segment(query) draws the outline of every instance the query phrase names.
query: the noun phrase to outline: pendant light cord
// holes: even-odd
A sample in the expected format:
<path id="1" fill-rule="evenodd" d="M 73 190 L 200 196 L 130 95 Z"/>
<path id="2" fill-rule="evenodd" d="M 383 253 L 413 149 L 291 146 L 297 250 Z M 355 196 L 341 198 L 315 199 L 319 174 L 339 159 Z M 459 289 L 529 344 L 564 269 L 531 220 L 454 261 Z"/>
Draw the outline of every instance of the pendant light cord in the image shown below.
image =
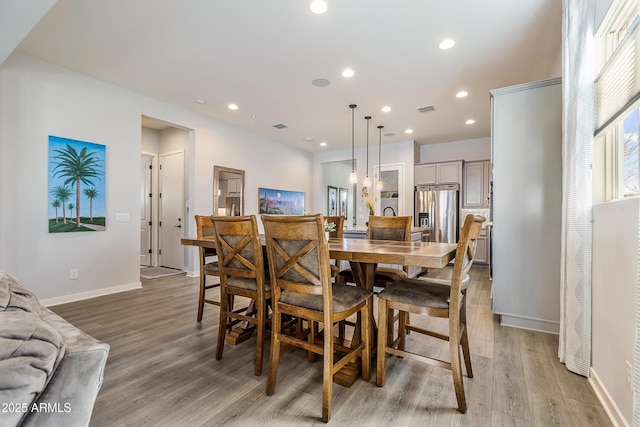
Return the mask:
<path id="1" fill-rule="evenodd" d="M 378 126 L 379 132 L 379 179 L 380 181 L 381 172 L 380 167 L 381 169 L 381 134 L 383 126 L 381 125 Z"/>
<path id="2" fill-rule="evenodd" d="M 355 161 L 354 140 L 354 111 L 357 106 L 356 104 L 350 104 L 349 107 L 351 108 L 352 114 L 352 173 L 356 172 L 355 171 Z"/>
<path id="3" fill-rule="evenodd" d="M 367 122 L 366 142 L 366 177 L 368 177 L 368 156 L 369 152 L 368 148 L 369 144 L 369 122 L 372 117 L 370 116 L 366 116 L 365 118 Z"/>

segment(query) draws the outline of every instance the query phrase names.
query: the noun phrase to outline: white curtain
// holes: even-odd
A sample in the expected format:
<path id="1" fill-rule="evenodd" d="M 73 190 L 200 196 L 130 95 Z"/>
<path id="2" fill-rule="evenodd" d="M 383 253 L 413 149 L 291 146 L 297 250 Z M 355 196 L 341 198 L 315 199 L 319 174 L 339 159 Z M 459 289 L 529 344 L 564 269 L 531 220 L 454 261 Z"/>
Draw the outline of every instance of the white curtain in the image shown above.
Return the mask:
<path id="1" fill-rule="evenodd" d="M 595 20 L 595 0 L 563 0 L 563 207 L 562 211 L 561 308 L 559 358 L 570 371 L 589 377 L 591 362 L 591 264 L 592 242 L 592 149 L 594 126 L 594 76 L 593 39 Z"/>

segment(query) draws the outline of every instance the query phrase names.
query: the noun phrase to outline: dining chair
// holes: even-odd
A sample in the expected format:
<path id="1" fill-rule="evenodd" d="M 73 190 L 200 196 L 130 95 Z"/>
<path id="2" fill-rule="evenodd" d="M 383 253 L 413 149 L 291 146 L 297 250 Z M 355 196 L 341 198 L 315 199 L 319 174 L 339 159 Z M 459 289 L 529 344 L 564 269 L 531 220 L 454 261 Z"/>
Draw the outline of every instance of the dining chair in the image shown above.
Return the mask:
<path id="1" fill-rule="evenodd" d="M 221 297 L 220 319 L 217 338 L 216 359 L 221 360 L 223 353 L 226 335 L 233 325 L 242 322 L 247 322 L 255 325 L 257 334 L 255 352 L 255 375 L 259 376 L 262 372 L 265 335 L 267 319 L 267 300 L 271 298 L 271 287 L 265 269 L 262 245 L 258 230 L 256 215 L 249 216 L 218 216 L 213 218 L 220 269 Z M 234 310 L 235 295 L 253 299 L 253 309 L 243 310 Z"/>
<path id="2" fill-rule="evenodd" d="M 371 292 L 361 288 L 331 283 L 328 246 L 325 236 L 323 215 L 318 214 L 307 216 L 263 215 L 262 219 L 264 226 L 273 297 L 271 349 L 266 393 L 271 396 L 275 390 L 280 355 L 291 345 L 323 356 L 323 379 L 322 422 L 329 422 L 331 411 L 333 376 L 350 362 L 356 362 L 358 358 L 362 358 L 362 378 L 367 381 L 370 376 L 370 355 L 369 316 Z M 307 319 L 309 324 L 323 323 L 322 343 L 316 342 L 315 333 L 306 334 L 307 341 L 298 336 L 289 336 L 282 333 L 282 315 Z M 360 313 L 362 324 L 359 337 L 355 337 L 350 347 L 345 347 L 336 341 L 334 335 L 334 325 L 355 313 Z M 342 355 L 338 361 L 334 360 L 338 353 Z"/>
<path id="3" fill-rule="evenodd" d="M 342 239 L 343 237 L 345 216 L 341 215 L 342 216 L 325 216 L 325 221 L 329 224 L 335 224 L 335 230 L 329 233 L 329 237 L 332 238 Z M 332 259 L 330 264 L 331 270 L 331 277 L 336 277 L 340 270 L 340 262 Z"/>
<path id="4" fill-rule="evenodd" d="M 207 290 L 221 286 L 217 283 L 207 284 L 207 276 L 219 277 L 220 273 L 218 261 L 209 261 L 208 263 L 206 259 L 217 255 L 216 249 L 201 247 L 199 249 L 200 278 L 197 317 L 197 322 L 201 322 L 205 303 L 220 306 L 220 302 L 212 299 L 207 298 L 206 294 Z M 209 237 L 213 237 L 215 234 L 213 227 L 212 216 L 195 215 L 196 229 L 197 238 Z"/>
<path id="5" fill-rule="evenodd" d="M 473 377 L 469 348 L 466 313 L 466 291 L 470 281 L 469 274 L 475 252 L 475 244 L 485 218 L 467 214 L 462 230 L 460 239 L 458 243 L 453 267 L 451 280 L 447 282 L 441 280 L 423 279 L 410 279 L 406 278 L 398 280 L 378 294 L 378 311 L 379 315 L 378 330 L 376 383 L 379 387 L 385 385 L 386 354 L 390 354 L 443 367 L 452 371 L 455 392 L 460 412 L 465 413 L 467 409 L 465 396 L 460 351 L 461 347 L 468 378 Z M 450 360 L 446 361 L 412 352 L 406 350 L 406 330 L 413 331 L 449 342 Z M 408 313 L 449 319 L 448 335 L 407 324 Z M 399 310 L 398 335 L 396 339 L 390 338 L 388 317 L 392 310 Z"/>
<path id="6" fill-rule="evenodd" d="M 396 216 L 392 217 L 384 216 L 372 216 L 369 216 L 366 239 L 372 240 L 411 241 L 411 232 L 412 216 Z M 379 287 L 385 287 L 396 280 L 408 277 L 408 267 L 404 265 L 402 269 L 391 267 L 377 266 L 374 279 L 374 286 Z M 336 283 L 355 283 L 352 270 L 349 268 L 339 272 L 336 278 Z"/>

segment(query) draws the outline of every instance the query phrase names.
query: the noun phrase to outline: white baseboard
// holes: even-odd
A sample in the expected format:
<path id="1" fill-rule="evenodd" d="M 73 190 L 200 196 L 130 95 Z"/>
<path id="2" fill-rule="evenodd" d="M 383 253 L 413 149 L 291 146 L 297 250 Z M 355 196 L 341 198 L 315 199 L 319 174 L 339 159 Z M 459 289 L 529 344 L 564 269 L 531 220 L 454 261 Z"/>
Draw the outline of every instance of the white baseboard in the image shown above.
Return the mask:
<path id="1" fill-rule="evenodd" d="M 134 283 L 115 286 L 114 287 L 104 288 L 68 295 L 40 300 L 41 304 L 47 307 L 83 300 L 100 296 L 122 292 L 142 288 L 141 282 L 134 282 Z"/>
<path id="2" fill-rule="evenodd" d="M 545 320 L 505 314 L 495 313 L 496 314 L 500 314 L 500 324 L 503 326 L 507 326 L 541 332 L 549 333 L 557 335 L 559 334 L 559 323 Z"/>
<path id="3" fill-rule="evenodd" d="M 630 427 L 630 425 L 625 418 L 606 389 L 604 385 L 600 380 L 597 374 L 593 368 L 590 369 L 590 377 L 588 380 L 597 397 L 605 410 L 610 420 L 615 427 Z"/>
<path id="4" fill-rule="evenodd" d="M 198 270 L 192 270 L 184 269 L 182 270 L 186 272 L 186 276 L 189 277 L 193 278 L 198 277 L 200 276 L 199 272 L 199 268 Z"/>

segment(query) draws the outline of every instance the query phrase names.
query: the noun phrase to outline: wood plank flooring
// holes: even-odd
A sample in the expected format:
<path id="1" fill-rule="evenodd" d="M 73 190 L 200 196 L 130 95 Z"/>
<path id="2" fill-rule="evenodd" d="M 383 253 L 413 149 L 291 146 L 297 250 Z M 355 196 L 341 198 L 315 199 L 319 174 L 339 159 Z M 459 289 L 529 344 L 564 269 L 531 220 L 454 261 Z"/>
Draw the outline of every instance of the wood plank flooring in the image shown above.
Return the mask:
<path id="1" fill-rule="evenodd" d="M 206 304 L 202 324 L 196 322 L 198 279 L 174 276 L 143 281 L 142 289 L 51 307 L 58 314 L 96 338 L 111 345 L 103 386 L 97 399 L 91 423 L 93 427 L 190 426 L 321 425 L 322 362 L 307 362 L 306 352 L 296 350 L 282 355 L 274 396 L 265 395 L 268 352 L 265 353 L 265 368 L 261 377 L 253 376 L 254 338 L 237 346 L 226 345 L 222 361 L 214 360 L 219 308 Z M 486 267 L 473 267 L 469 296 L 468 315 L 474 379 L 465 378 L 468 413 L 458 413 L 450 371 L 397 357 L 387 359 L 387 384 L 382 388 L 375 386 L 375 362 L 370 382 L 359 379 L 351 388 L 334 385 L 332 415 L 329 425 L 345 426 L 607 426 L 611 424 L 586 379 L 568 371 L 557 359 L 558 336 L 500 326 L 491 311 L 489 302 L 491 285 Z M 448 344 L 413 333 L 408 336 L 407 347 L 448 358 Z M 416 325 L 432 322 L 414 315 L 410 321 Z M 446 321 L 437 320 L 442 331 L 446 331 Z M 431 275 L 447 275 L 445 269 Z"/>

